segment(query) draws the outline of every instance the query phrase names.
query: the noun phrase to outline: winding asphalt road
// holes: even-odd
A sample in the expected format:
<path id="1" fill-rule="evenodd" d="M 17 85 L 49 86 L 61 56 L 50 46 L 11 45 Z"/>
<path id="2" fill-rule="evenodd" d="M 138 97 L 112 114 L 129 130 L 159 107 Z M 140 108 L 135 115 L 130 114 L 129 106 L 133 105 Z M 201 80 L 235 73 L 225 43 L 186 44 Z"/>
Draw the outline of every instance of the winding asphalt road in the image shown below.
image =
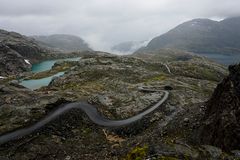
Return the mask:
<path id="1" fill-rule="evenodd" d="M 15 140 L 24 136 L 28 135 L 44 126 L 48 123 L 64 113 L 72 109 L 79 109 L 86 113 L 92 122 L 101 126 L 110 127 L 119 127 L 128 125 L 141 119 L 146 115 L 152 112 L 156 109 L 162 104 L 166 101 L 169 95 L 169 92 L 164 90 L 146 89 L 142 87 L 139 87 L 139 90 L 143 91 L 152 92 L 164 92 L 164 96 L 159 102 L 152 106 L 148 109 L 144 111 L 139 114 L 124 120 L 111 120 L 101 116 L 98 112 L 95 106 L 93 106 L 84 102 L 76 102 L 67 104 L 51 113 L 41 120 L 35 124 L 31 126 L 24 128 L 8 133 L 4 134 L 5 135 L 0 136 L 0 145 L 10 141 Z"/>

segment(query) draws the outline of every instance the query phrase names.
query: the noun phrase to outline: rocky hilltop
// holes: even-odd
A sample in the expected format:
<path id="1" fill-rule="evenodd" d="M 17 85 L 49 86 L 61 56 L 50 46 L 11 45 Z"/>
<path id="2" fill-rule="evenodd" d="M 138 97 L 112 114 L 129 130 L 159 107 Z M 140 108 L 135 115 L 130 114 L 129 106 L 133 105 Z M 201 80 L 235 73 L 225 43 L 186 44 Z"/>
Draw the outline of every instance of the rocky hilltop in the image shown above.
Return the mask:
<path id="1" fill-rule="evenodd" d="M 44 58 L 46 54 L 46 50 L 45 50 L 38 45 L 34 40 L 15 32 L 10 32 L 3 30 L 0 29 L 0 64 L 1 66 L 0 71 L 0 75 L 2 78 L 6 78 L 10 75 L 17 75 L 26 71 L 30 71 L 31 65 L 32 63 L 40 60 Z"/>
<path id="2" fill-rule="evenodd" d="M 164 48 L 170 48 L 184 50 L 197 53 L 210 53 L 233 54 L 240 54 L 240 29 L 239 31 L 240 25 L 240 17 L 235 17 L 233 18 L 228 18 L 219 22 L 208 19 L 196 19 L 189 21 L 183 23 L 172 29 L 168 32 L 155 38 L 151 40 L 147 46 L 137 51 L 139 52 L 152 51 Z"/>
<path id="3" fill-rule="evenodd" d="M 44 48 L 40 46 L 39 45 L 35 40 L 27 37 L 18 33 L 14 32 L 9 32 L 4 30 L 0 30 L 0 42 L 13 50 L 18 53 L 26 59 L 31 60 L 29 61 L 34 62 L 44 58 L 44 57 L 48 51 Z"/>
<path id="4" fill-rule="evenodd" d="M 240 149 L 240 65 L 235 65 L 233 66 L 229 66 L 229 72 L 230 72 L 229 76 L 224 79 L 217 87 L 214 92 L 211 98 L 207 103 L 206 112 L 204 118 L 203 128 L 201 132 L 201 142 L 207 144 L 218 146 L 227 150 L 235 150 Z"/>
<path id="5" fill-rule="evenodd" d="M 4 76 L 11 75 L 26 71 L 30 71 L 31 65 L 28 60 L 24 59 L 19 53 L 13 50 L 4 44 L 0 42 L 0 76 Z"/>
<path id="6" fill-rule="evenodd" d="M 42 36 L 33 36 L 31 37 L 35 39 L 39 42 L 38 43 L 45 47 L 56 50 L 64 52 L 84 51 L 90 51 L 92 50 L 89 46 L 84 40 L 77 36 L 62 34 L 54 34 L 56 35 Z"/>

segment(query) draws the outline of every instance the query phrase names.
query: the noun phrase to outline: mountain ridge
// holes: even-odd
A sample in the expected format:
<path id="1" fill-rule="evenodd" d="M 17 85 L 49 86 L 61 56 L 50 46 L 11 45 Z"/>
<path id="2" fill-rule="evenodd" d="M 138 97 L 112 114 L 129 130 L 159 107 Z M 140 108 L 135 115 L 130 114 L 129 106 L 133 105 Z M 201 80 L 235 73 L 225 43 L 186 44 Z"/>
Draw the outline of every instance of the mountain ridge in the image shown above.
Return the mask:
<path id="1" fill-rule="evenodd" d="M 156 37 L 151 40 L 146 47 L 140 49 L 135 52 L 141 52 L 161 49 L 162 48 L 171 48 L 183 50 L 198 53 L 209 53 L 232 54 L 240 54 L 240 33 L 240 21 L 240 17 L 235 17 L 231 18 L 228 18 L 221 21 L 216 21 L 208 19 L 194 19 L 183 23 L 170 30 L 166 33 Z"/>
<path id="2" fill-rule="evenodd" d="M 42 58 L 49 52 L 50 52 L 49 50 L 45 48 L 40 46 L 35 40 L 23 35 L 16 32 L 11 32 L 4 30 L 0 29 L 0 42 L 7 46 L 13 50 L 17 52 L 22 56 L 32 61 L 35 61 Z"/>
<path id="3" fill-rule="evenodd" d="M 54 49 L 58 51 L 68 52 L 81 51 L 90 51 L 92 50 L 89 46 L 83 39 L 79 37 L 74 35 L 62 34 L 54 34 L 50 35 L 40 35 L 30 36 L 30 37 L 35 39 L 43 46 L 49 48 Z"/>

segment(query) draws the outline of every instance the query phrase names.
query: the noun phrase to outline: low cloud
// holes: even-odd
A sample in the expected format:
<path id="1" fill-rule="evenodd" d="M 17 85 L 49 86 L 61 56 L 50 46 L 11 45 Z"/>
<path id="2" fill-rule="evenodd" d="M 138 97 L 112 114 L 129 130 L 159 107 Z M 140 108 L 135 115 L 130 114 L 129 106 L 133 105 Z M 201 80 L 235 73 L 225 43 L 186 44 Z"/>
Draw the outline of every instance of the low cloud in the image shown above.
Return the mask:
<path id="1" fill-rule="evenodd" d="M 240 15 L 240 1 L 234 0 L 203 0 L 199 1 L 187 0 L 134 0 L 70 0 L 63 0 L 23 0 L 19 1 L 9 0 L 1 0 L 0 11 L 0 28 L 16 31 L 28 35 L 37 35 L 41 34 L 45 35 L 50 34 L 60 33 L 77 35 L 83 38 L 96 50 L 108 50 L 115 44 L 125 41 L 136 41 L 147 40 L 163 33 L 183 22 L 195 18 L 207 18 L 219 20 L 227 17 L 238 16 Z"/>

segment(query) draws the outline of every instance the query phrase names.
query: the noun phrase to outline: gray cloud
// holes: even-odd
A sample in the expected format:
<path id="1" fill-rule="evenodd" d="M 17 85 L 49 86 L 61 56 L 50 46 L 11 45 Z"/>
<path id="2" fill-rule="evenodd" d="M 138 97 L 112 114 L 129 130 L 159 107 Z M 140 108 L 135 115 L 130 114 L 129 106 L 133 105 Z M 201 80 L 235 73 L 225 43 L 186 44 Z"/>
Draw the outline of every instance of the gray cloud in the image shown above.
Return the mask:
<path id="1" fill-rule="evenodd" d="M 182 22 L 195 18 L 201 18 L 220 19 L 233 16 L 239 16 L 240 14 L 239 5 L 240 7 L 240 1 L 236 0 L 181 0 L 97 0 L 39 0 L 23 0 L 19 1 L 9 0 L 0 0 L 0 28 L 16 31 L 28 35 L 64 33 L 77 35 L 84 38 L 94 49 L 103 50 L 108 50 L 112 45 L 122 41 L 139 40 L 146 40 L 161 34 Z"/>

